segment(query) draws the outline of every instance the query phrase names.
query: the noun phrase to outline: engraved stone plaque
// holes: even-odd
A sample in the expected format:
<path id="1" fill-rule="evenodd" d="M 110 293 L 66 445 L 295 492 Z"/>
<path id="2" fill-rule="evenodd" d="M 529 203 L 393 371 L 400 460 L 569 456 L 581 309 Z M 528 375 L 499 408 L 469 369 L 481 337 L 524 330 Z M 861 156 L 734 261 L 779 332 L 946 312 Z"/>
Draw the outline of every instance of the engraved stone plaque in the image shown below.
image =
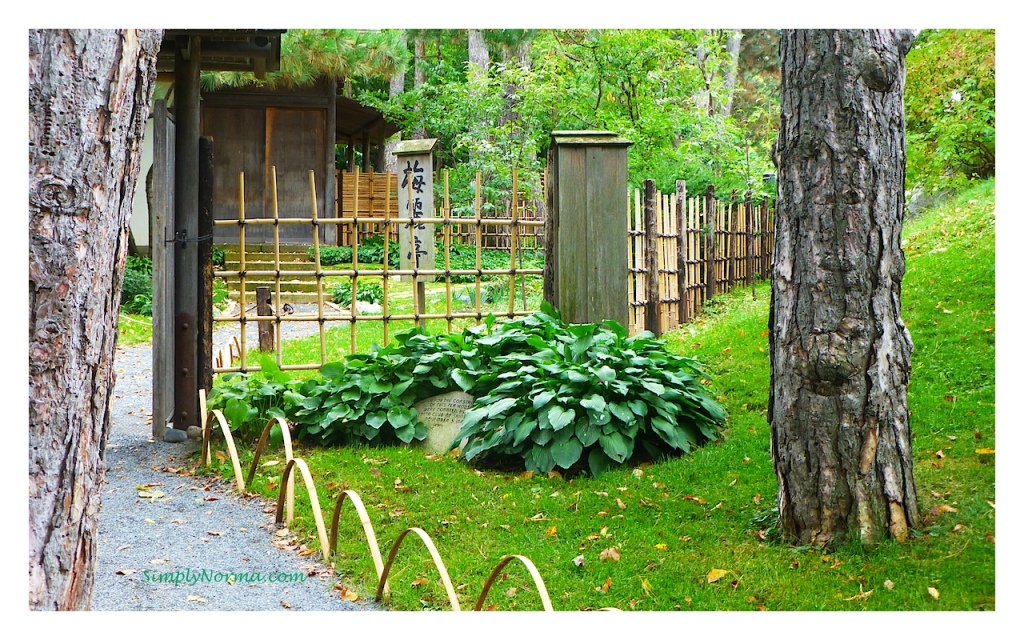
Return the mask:
<path id="1" fill-rule="evenodd" d="M 452 392 L 424 399 L 414 405 L 420 420 L 427 426 L 428 432 L 426 439 L 419 444 L 430 453 L 445 454 L 459 431 L 464 418 L 465 412 L 473 406 L 475 398 L 469 394 L 461 391 Z"/>

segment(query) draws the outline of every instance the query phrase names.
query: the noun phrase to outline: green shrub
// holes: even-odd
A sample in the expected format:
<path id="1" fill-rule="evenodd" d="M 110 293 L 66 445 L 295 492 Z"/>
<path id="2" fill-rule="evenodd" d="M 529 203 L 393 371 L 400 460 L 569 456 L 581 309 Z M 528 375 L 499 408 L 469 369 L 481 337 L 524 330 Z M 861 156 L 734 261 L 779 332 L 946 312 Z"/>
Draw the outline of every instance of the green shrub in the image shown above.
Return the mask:
<path id="1" fill-rule="evenodd" d="M 517 464 L 539 473 L 586 465 L 594 475 L 637 456 L 651 458 L 690 452 L 697 445 L 717 438 L 726 414 L 701 383 L 703 375 L 694 360 L 669 353 L 649 332 L 630 337 L 618 323 L 567 325 L 547 305 L 542 312 L 497 326 L 492 315 L 483 326 L 467 328 L 460 334 L 427 335 L 421 327 L 399 333 L 391 344 L 323 366 L 319 377 L 290 382 L 268 359 L 260 376 L 224 378 L 210 395 L 210 408 L 222 407 L 233 426 L 247 433 L 274 414 L 294 422 L 297 436 L 323 444 L 392 443 L 424 439 L 426 430 L 412 405 L 420 399 L 460 388 L 477 398 L 454 442 L 469 438 L 462 454 L 465 459 Z"/>
<path id="2" fill-rule="evenodd" d="M 456 440 L 469 439 L 461 454 L 467 459 L 521 459 L 528 470 L 544 474 L 557 466 L 566 470 L 585 459 L 593 475 L 630 459 L 638 449 L 651 457 L 690 452 L 695 446 L 717 438 L 726 414 L 701 383 L 703 376 L 695 360 L 672 354 L 648 331 L 629 338 L 625 329 L 617 323 L 566 325 L 546 303 L 542 312 L 504 324 L 474 342 L 480 366 L 465 357 L 466 368 L 452 372 L 454 382 L 479 399 L 467 414 Z"/>
<path id="3" fill-rule="evenodd" d="M 381 283 L 372 282 L 359 282 L 357 290 L 357 300 L 374 304 L 380 304 L 383 299 L 383 291 Z M 331 292 L 331 298 L 334 303 L 344 307 L 351 306 L 352 288 L 351 281 L 347 279 L 333 285 Z"/>
<path id="4" fill-rule="evenodd" d="M 340 264 L 348 264 L 352 262 L 352 248 L 347 246 L 320 245 L 320 262 L 321 266 L 332 266 Z M 315 262 L 314 246 L 310 246 L 307 250 L 307 254 L 311 262 Z"/>
<path id="5" fill-rule="evenodd" d="M 224 267 L 226 259 L 226 255 L 223 247 L 218 246 L 214 245 L 212 249 L 212 263 L 216 266 L 220 267 Z"/>
<path id="6" fill-rule="evenodd" d="M 127 256 L 121 295 L 121 312 L 130 313 L 145 315 L 152 315 L 152 262 L 149 258 L 138 256 Z"/>

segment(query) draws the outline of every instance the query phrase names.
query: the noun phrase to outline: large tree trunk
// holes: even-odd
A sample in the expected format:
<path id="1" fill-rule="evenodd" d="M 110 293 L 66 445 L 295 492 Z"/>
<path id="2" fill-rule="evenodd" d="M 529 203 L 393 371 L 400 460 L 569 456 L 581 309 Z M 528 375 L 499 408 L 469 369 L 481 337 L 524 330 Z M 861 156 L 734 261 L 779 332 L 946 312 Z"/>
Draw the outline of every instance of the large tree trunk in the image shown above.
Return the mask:
<path id="1" fill-rule="evenodd" d="M 114 352 L 132 195 L 139 172 L 141 147 L 155 78 L 155 62 L 162 32 L 157 30 L 29 30 L 29 393 L 29 604 L 32 609 L 87 609 L 91 603 L 96 552 L 96 529 L 104 470 L 103 451 L 109 428 Z"/>
<path id="2" fill-rule="evenodd" d="M 414 38 L 414 88 L 417 89 L 425 83 L 425 71 L 424 67 L 425 53 L 425 42 L 422 35 L 416 35 Z M 412 139 L 426 139 L 426 130 L 421 118 L 418 125 L 412 133 Z"/>
<path id="3" fill-rule="evenodd" d="M 778 210 L 770 326 L 771 394 L 769 408 L 781 527 L 788 540 L 830 546 L 855 536 L 870 546 L 887 535 L 902 541 L 918 521 L 907 397 L 912 341 L 900 315 L 901 282 L 906 267 L 900 241 L 904 203 L 905 153 L 903 107 L 904 57 L 913 39 L 909 31 L 798 30 L 785 32 L 781 40 L 782 78 L 781 119 L 775 159 L 778 169 Z"/>

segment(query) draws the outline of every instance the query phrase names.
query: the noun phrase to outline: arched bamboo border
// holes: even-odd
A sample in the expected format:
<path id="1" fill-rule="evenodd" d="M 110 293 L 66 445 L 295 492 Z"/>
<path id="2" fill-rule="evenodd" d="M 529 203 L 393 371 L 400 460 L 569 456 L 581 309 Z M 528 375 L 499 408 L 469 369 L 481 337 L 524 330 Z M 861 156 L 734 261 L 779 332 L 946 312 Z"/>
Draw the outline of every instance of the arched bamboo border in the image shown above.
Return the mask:
<path id="1" fill-rule="evenodd" d="M 427 548 L 435 565 L 438 569 L 454 612 L 461 611 L 455 591 L 445 566 L 430 536 L 424 531 L 416 526 L 403 530 L 391 548 L 388 558 L 379 581 L 375 597 L 375 601 L 381 601 L 386 580 L 401 543 L 410 532 L 415 533 L 423 542 Z"/>
<path id="2" fill-rule="evenodd" d="M 545 611 L 554 611 L 545 585 L 543 580 L 534 564 L 527 557 L 520 555 L 505 555 L 494 568 L 485 582 L 480 595 L 474 606 L 474 611 L 481 611 L 486 598 L 493 583 L 500 573 L 503 568 L 513 560 L 519 560 L 527 569 L 533 579 Z"/>
<path id="3" fill-rule="evenodd" d="M 246 480 L 246 484 L 251 486 L 263 451 L 269 438 L 270 431 L 275 422 L 280 425 L 285 453 L 286 463 L 294 458 L 288 423 L 280 417 L 274 417 L 269 419 L 258 441 Z M 294 517 L 294 476 L 288 478 L 286 509 L 286 516 L 284 522 L 286 526 L 290 524 Z"/>
<path id="4" fill-rule="evenodd" d="M 329 540 L 330 550 L 333 555 L 336 547 L 341 507 L 347 496 L 356 510 L 366 537 L 371 556 L 377 573 L 378 581 L 382 578 L 384 569 L 379 547 L 371 521 L 360 497 L 356 492 L 349 490 L 343 490 L 336 501 L 332 516 Z M 384 580 L 383 594 L 387 595 L 391 592 L 389 585 Z"/>
<path id="5" fill-rule="evenodd" d="M 283 472 L 275 516 L 275 522 L 281 524 L 283 520 L 283 508 L 286 501 L 287 486 L 293 467 L 298 466 L 308 493 L 317 529 L 323 555 L 325 562 L 329 560 L 330 548 L 316 488 L 306 464 L 301 458 L 291 458 L 287 463 Z"/>
<path id="6" fill-rule="evenodd" d="M 239 493 L 245 493 L 245 482 L 243 478 L 238 456 L 234 441 L 226 419 L 221 411 L 215 408 L 209 412 L 216 418 L 227 443 Z M 208 416 L 204 419 L 203 436 L 203 442 L 201 456 L 204 465 L 209 466 L 212 460 L 212 427 Z"/>

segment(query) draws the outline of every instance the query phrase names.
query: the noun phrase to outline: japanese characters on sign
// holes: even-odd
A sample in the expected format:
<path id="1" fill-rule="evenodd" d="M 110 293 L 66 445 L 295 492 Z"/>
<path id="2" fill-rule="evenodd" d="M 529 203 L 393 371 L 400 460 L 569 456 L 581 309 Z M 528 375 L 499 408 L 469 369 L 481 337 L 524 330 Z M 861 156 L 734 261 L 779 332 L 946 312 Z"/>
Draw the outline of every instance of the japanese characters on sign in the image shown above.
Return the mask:
<path id="1" fill-rule="evenodd" d="M 434 225 L 420 222 L 423 218 L 434 218 L 432 162 L 431 149 L 435 140 L 401 141 L 394 154 L 398 157 L 398 195 L 399 215 L 404 218 L 413 218 L 411 234 L 409 224 L 402 224 L 398 231 L 400 246 L 400 268 L 404 270 L 419 269 L 433 269 L 435 264 Z M 421 282 L 433 280 L 434 276 L 418 276 Z"/>

